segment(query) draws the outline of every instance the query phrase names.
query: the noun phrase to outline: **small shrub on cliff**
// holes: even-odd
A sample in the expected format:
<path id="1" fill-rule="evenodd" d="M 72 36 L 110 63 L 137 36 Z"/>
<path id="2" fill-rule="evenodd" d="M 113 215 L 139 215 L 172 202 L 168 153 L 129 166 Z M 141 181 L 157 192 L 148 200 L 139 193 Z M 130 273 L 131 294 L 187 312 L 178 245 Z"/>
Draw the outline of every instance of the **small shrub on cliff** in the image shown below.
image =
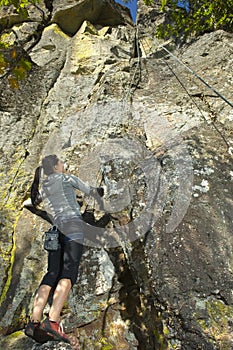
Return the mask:
<path id="1" fill-rule="evenodd" d="M 29 70 L 30 71 L 32 66 L 30 60 L 25 57 L 26 55 L 21 48 L 16 45 L 8 40 L 8 34 L 3 32 L 0 38 L 0 79 L 7 77 L 10 87 L 14 89 L 19 87 L 19 81 L 25 79 L 26 76 Z M 0 0 L 0 7 L 6 6 L 13 7 L 14 11 L 15 11 L 24 18 L 27 19 L 28 15 L 28 11 L 27 7 L 31 4 L 34 5 L 40 2 L 40 0 Z"/>

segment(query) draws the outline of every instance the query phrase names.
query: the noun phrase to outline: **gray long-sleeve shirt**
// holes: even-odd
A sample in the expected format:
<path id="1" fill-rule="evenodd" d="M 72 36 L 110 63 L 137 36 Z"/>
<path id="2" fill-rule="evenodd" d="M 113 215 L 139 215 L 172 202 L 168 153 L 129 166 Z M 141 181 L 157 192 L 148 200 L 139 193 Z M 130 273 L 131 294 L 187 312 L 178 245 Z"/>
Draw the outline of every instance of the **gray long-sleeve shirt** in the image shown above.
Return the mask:
<path id="1" fill-rule="evenodd" d="M 41 188 L 41 197 L 44 202 L 46 211 L 52 216 L 55 221 L 59 217 L 66 217 L 66 218 L 78 215 L 80 215 L 80 207 L 77 201 L 76 196 L 75 189 L 78 189 L 86 194 L 90 194 L 90 186 L 82 181 L 77 177 L 73 175 L 69 175 L 61 173 L 53 173 L 46 178 L 43 182 Z"/>

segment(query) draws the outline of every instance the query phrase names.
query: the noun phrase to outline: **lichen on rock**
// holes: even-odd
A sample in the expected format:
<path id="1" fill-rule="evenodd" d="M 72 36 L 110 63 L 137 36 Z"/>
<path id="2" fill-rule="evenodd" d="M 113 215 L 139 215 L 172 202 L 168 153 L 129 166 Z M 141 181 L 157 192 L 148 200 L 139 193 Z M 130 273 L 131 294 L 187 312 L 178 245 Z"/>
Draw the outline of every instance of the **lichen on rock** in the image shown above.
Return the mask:
<path id="1" fill-rule="evenodd" d="M 45 17 L 37 24 L 31 7 L 31 26 L 18 17 L 13 20 L 5 13 L 0 23 L 4 24 L 7 16 L 9 37 L 15 39 L 15 33 L 19 34 L 25 54 L 32 44 L 29 55 L 32 65 L 30 73 L 15 91 L 10 90 L 6 80 L 2 79 L 1 92 L 0 158 L 1 172 L 1 275 L 0 284 L 1 294 L 0 323 L 2 338 L 0 347 L 16 349 L 71 349 L 70 345 L 55 342 L 39 345 L 24 336 L 22 332 L 32 309 L 33 297 L 46 268 L 46 252 L 42 249 L 43 233 L 49 224 L 23 207 L 23 203 L 29 196 L 33 172 L 44 155 L 54 153 L 66 160 L 68 170 L 93 186 L 103 186 L 105 190 L 104 206 L 78 194 L 84 220 L 92 225 L 86 243 L 77 283 L 73 288 L 62 314 L 62 323 L 78 348 L 91 350 L 124 349 L 132 350 L 173 349 L 204 350 L 231 349 L 232 345 L 232 209 L 232 158 L 226 143 L 231 146 L 232 112 L 229 105 L 214 95 L 171 57 L 167 56 L 153 37 L 155 14 L 160 22 L 161 16 L 157 4 L 147 7 L 139 0 L 138 27 L 134 28 L 129 12 L 111 0 L 85 0 L 65 2 L 58 0 L 51 6 L 41 4 Z M 173 42 L 165 43 L 169 49 L 229 99 L 231 98 L 232 80 L 230 75 L 232 35 L 219 31 L 197 38 L 180 49 Z M 36 29 L 38 35 L 37 39 L 33 34 Z"/>

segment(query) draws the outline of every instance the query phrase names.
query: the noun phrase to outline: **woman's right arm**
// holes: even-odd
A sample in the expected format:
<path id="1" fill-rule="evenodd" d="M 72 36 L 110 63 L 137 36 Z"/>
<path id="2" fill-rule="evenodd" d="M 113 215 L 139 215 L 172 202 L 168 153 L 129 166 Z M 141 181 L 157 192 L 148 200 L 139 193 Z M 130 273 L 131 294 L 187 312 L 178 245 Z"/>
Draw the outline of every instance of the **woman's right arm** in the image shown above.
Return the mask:
<path id="1" fill-rule="evenodd" d="M 102 197 L 104 194 L 104 189 L 101 187 L 97 187 L 99 188 L 92 187 L 87 184 L 81 180 L 77 177 L 73 175 L 70 175 L 70 179 L 71 183 L 74 188 L 78 189 L 88 195 L 90 195 L 94 197 L 95 198 Z"/>
<path id="2" fill-rule="evenodd" d="M 90 194 L 91 188 L 88 184 L 79 179 L 78 177 L 74 175 L 70 175 L 69 178 L 69 180 L 73 187 L 88 195 Z"/>

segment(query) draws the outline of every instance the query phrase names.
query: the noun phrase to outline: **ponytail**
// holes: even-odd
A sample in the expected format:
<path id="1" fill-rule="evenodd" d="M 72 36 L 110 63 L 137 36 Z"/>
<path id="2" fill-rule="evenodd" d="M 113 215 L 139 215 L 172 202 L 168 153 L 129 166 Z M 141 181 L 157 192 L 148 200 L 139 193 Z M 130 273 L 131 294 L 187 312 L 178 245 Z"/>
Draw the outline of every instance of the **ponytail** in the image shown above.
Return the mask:
<path id="1" fill-rule="evenodd" d="M 39 191 L 39 186 L 42 168 L 43 170 L 45 175 L 50 175 L 54 173 L 54 166 L 58 163 L 59 159 L 56 155 L 48 155 L 42 159 L 42 166 L 37 167 L 35 173 L 33 182 L 31 186 L 31 201 L 33 206 L 35 207 L 41 203 L 42 201 Z"/>
<path id="2" fill-rule="evenodd" d="M 36 169 L 33 182 L 31 186 L 31 201 L 33 206 L 35 207 L 41 203 L 41 200 L 39 192 L 39 186 L 41 174 L 42 167 L 40 166 Z"/>

